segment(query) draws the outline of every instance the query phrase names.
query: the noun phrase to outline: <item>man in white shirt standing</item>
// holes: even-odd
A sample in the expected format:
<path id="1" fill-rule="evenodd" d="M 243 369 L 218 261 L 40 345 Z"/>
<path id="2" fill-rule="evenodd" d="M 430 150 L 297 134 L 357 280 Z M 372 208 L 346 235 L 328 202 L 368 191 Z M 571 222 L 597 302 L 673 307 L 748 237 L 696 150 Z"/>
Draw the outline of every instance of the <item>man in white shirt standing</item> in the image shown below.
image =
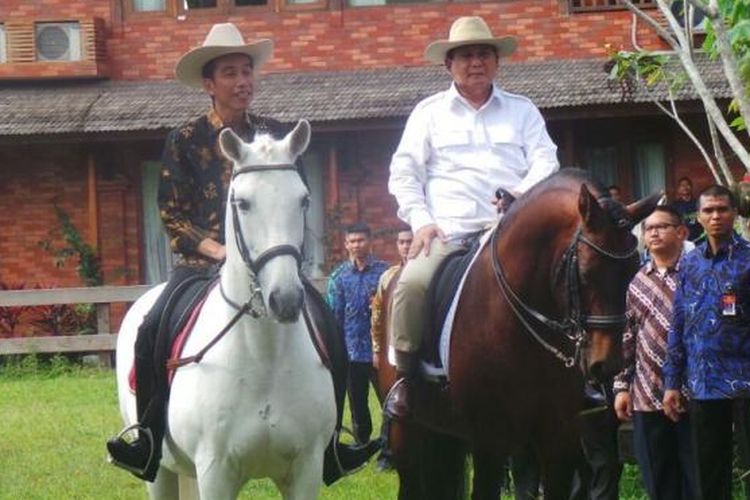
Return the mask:
<path id="1" fill-rule="evenodd" d="M 398 418 L 410 414 L 407 381 L 416 369 L 415 352 L 419 349 L 426 317 L 426 292 L 432 276 L 444 258 L 461 247 L 466 238 L 492 225 L 497 220 L 500 201 L 493 195 L 499 187 L 517 196 L 559 169 L 555 145 L 549 137 L 542 114 L 529 99 L 503 91 L 494 84 L 500 57 L 509 55 L 517 48 L 514 37 L 495 37 L 481 17 L 460 17 L 452 24 L 448 39 L 435 41 L 426 48 L 425 57 L 433 63 L 445 65 L 454 80 L 451 87 L 419 102 L 408 119 L 401 141 L 390 165 L 389 191 L 399 203 L 398 216 L 410 225 L 414 234 L 408 262 L 395 289 L 391 328 L 398 372 L 403 380 L 395 387 L 389 410 Z"/>

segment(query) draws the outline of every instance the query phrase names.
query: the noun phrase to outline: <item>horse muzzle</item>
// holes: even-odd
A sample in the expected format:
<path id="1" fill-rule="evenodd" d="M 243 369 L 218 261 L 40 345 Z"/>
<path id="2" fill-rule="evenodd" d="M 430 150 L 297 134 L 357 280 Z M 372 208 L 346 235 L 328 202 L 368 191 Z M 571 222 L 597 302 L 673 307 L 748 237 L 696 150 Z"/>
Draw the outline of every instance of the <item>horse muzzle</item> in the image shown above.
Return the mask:
<path id="1" fill-rule="evenodd" d="M 304 292 L 301 285 L 292 290 L 275 289 L 270 291 L 267 298 L 267 306 L 272 318 L 282 323 L 292 323 L 298 320 L 304 300 Z"/>
<path id="2" fill-rule="evenodd" d="M 590 332 L 590 339 L 589 344 L 584 355 L 584 373 L 587 377 L 599 382 L 605 382 L 609 380 L 621 370 L 623 362 L 622 363 L 621 341 L 619 335 L 614 335 L 610 332 L 606 331 L 595 330 Z"/>

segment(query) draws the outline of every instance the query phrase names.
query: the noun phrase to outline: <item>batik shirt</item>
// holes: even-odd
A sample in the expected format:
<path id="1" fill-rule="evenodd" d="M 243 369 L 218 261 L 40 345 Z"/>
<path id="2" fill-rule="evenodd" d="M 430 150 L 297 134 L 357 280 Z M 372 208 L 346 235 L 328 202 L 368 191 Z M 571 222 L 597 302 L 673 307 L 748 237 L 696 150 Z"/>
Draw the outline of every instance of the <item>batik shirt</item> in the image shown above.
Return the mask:
<path id="1" fill-rule="evenodd" d="M 218 141 L 219 134 L 225 127 L 217 113 L 212 108 L 208 113 L 170 132 L 167 138 L 163 154 L 158 200 L 160 215 L 170 238 L 171 249 L 179 255 L 177 264 L 195 267 L 204 267 L 214 264 L 212 260 L 198 253 L 197 248 L 201 241 L 208 238 L 224 244 L 224 220 L 227 197 L 227 188 L 231 179 L 233 163 L 222 154 Z M 268 132 L 279 138 L 284 132 L 282 125 L 274 120 L 247 114 L 245 130 L 239 133 L 243 140 L 251 142 L 257 132 Z"/>
<path id="2" fill-rule="evenodd" d="M 669 333 L 667 359 L 663 370 L 666 389 L 677 389 L 684 383 L 687 387 L 691 397 L 698 400 L 750 397 L 750 308 L 749 291 L 750 243 L 734 235 L 714 256 L 707 242 L 701 243 L 682 260 L 680 271 L 680 277 L 674 300 L 672 325 Z M 724 305 L 723 296 L 732 291 L 736 296 L 736 316 L 723 316 Z"/>
<path id="3" fill-rule="evenodd" d="M 630 391 L 634 411 L 644 412 L 661 411 L 664 393 L 663 386 L 662 369 L 666 355 L 668 334 L 672 315 L 672 307 L 674 294 L 677 287 L 679 263 L 660 272 L 650 261 L 640 269 L 629 285 L 626 298 L 627 327 L 624 331 L 622 345 L 624 369 L 616 376 L 614 382 L 614 392 Z"/>
<path id="4" fill-rule="evenodd" d="M 359 270 L 352 261 L 344 263 L 333 281 L 333 311 L 337 321 L 344 332 L 349 361 L 372 363 L 372 348 L 370 332 L 371 318 L 371 302 L 377 288 L 380 276 L 388 267 L 387 263 L 369 256 L 363 269 Z"/>
<path id="5" fill-rule="evenodd" d="M 381 351 L 380 339 L 385 335 L 386 327 L 384 323 L 385 309 L 387 305 L 384 301 L 386 293 L 396 276 L 399 276 L 404 264 L 398 264 L 389 268 L 381 275 L 378 287 L 371 304 L 371 336 L 373 353 L 377 353 Z"/>

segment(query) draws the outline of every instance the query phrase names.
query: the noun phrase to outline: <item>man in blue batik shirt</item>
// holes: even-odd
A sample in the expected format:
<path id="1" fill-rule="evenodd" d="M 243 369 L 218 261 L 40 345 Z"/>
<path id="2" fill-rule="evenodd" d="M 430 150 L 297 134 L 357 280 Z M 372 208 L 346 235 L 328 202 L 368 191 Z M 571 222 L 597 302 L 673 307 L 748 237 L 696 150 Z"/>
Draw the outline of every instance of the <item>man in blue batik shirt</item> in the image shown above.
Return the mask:
<path id="1" fill-rule="evenodd" d="M 358 443 L 368 443 L 372 430 L 372 424 L 368 403 L 369 387 L 372 376 L 372 344 L 370 332 L 371 318 L 371 302 L 376 291 L 381 274 L 390 266 L 386 262 L 375 259 L 370 253 L 370 231 L 368 226 L 360 222 L 347 228 L 345 239 L 345 247 L 349 255 L 349 260 L 338 267 L 329 284 L 329 299 L 336 319 L 344 333 L 349 359 L 348 391 L 354 435 Z"/>
<path id="2" fill-rule="evenodd" d="M 663 405 L 665 414 L 675 422 L 688 409 L 695 448 L 700 491 L 695 493 L 698 499 L 732 499 L 731 480 L 733 441 L 732 420 L 739 429 L 744 428 L 747 415 L 746 409 L 750 392 L 750 301 L 748 297 L 750 265 L 750 244 L 732 232 L 738 206 L 733 194 L 723 186 L 711 186 L 702 192 L 698 201 L 698 219 L 706 234 L 706 240 L 684 257 L 681 264 L 679 281 L 674 300 L 672 326 L 669 332 L 667 357 L 663 370 L 665 386 Z M 684 383 L 691 397 L 687 409 L 679 390 Z M 746 443 L 740 442 L 740 449 L 746 449 Z"/>

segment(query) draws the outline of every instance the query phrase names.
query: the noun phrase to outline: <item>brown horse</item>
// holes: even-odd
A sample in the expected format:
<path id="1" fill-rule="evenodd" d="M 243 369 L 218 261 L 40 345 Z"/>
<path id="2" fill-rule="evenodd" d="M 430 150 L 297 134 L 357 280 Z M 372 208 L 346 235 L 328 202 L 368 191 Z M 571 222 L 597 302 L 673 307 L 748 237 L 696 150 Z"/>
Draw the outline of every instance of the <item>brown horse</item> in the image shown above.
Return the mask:
<path id="1" fill-rule="evenodd" d="M 606 197 L 606 191 L 581 170 L 566 169 L 537 185 L 512 205 L 466 278 L 453 323 L 447 384 L 418 382 L 414 388 L 414 420 L 392 423 L 390 437 L 400 481 L 399 499 L 451 499 L 464 497 L 465 453 L 472 453 L 474 470 L 473 499 L 499 499 L 502 467 L 508 455 L 531 444 L 542 469 L 543 485 L 546 498 L 567 499 L 579 448 L 576 416 L 582 409 L 584 376 L 603 379 L 618 370 L 626 288 L 638 266 L 637 244 L 629 229 L 652 211 L 658 199 L 657 195 L 625 207 Z"/>

